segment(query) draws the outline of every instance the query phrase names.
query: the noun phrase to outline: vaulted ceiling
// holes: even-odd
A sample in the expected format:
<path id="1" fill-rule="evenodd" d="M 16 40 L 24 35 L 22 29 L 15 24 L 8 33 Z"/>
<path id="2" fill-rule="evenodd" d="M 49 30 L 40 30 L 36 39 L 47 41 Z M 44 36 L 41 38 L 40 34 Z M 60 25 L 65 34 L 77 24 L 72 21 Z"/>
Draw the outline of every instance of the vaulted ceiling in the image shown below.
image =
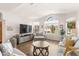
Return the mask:
<path id="1" fill-rule="evenodd" d="M 79 10 L 79 4 L 77 3 L 70 3 L 72 4 L 66 3 L 5 3 L 1 4 L 0 2 L 0 10 L 7 12 L 9 12 L 17 15 L 25 19 L 33 19 L 44 16 L 44 15 L 53 14 L 63 14 L 73 12 L 75 12 Z"/>

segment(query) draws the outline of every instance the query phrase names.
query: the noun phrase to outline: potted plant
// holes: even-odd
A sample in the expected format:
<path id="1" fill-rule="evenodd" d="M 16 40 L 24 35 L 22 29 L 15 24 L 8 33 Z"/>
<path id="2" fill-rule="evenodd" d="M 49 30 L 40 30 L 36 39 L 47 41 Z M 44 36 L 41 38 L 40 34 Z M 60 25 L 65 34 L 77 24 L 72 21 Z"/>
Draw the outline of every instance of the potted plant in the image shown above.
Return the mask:
<path id="1" fill-rule="evenodd" d="M 71 22 L 67 22 L 67 27 L 70 29 L 74 29 L 76 24 L 75 25 L 75 21 L 69 21 Z"/>
<path id="2" fill-rule="evenodd" d="M 65 30 L 63 28 L 60 30 L 60 34 L 63 35 L 65 34 Z"/>
<path id="3" fill-rule="evenodd" d="M 59 25 L 61 26 L 60 29 L 61 41 L 64 39 L 65 31 L 63 27 L 63 25 Z"/>
<path id="4" fill-rule="evenodd" d="M 67 27 L 69 31 L 69 33 L 67 34 L 71 35 L 72 33 L 72 29 L 75 29 L 76 23 L 75 21 L 69 21 L 71 22 L 67 22 Z"/>

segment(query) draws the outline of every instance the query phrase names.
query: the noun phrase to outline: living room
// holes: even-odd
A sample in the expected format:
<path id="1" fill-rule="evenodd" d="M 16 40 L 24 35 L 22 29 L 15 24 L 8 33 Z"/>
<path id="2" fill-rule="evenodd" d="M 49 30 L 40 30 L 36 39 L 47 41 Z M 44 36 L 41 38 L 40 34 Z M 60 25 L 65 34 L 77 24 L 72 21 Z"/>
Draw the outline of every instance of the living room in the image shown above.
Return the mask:
<path id="1" fill-rule="evenodd" d="M 79 56 L 79 49 L 78 51 L 79 45 L 79 15 L 78 17 L 79 13 L 79 4 L 77 3 L 73 4 L 69 3 L 10 3 L 6 4 L 8 3 L 2 3 L 4 4 L 0 4 L 0 17 L 2 24 L 2 34 L 1 32 L 2 37 L 0 38 L 2 38 L 1 43 L 2 43 L 1 45 L 1 49 L 0 49 L 3 56 L 16 56 L 14 55 L 19 56 Z M 7 48 L 5 47 L 8 46 Z M 8 49 L 9 48 L 11 49 Z"/>

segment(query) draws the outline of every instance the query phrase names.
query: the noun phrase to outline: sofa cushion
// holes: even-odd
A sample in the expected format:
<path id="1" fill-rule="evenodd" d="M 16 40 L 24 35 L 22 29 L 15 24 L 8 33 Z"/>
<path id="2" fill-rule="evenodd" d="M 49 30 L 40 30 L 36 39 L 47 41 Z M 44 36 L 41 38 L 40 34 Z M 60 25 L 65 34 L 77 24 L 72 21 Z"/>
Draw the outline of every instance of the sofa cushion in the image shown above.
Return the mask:
<path id="1" fill-rule="evenodd" d="M 27 56 L 25 54 L 18 49 L 14 48 L 13 49 L 13 54 L 17 56 Z"/>
<path id="2" fill-rule="evenodd" d="M 75 44 L 74 46 L 75 48 L 79 48 L 79 39 Z"/>
<path id="3" fill-rule="evenodd" d="M 1 51 L 3 56 L 10 56 L 13 52 L 13 48 L 10 42 L 8 40 L 6 43 L 2 43 L 1 47 Z"/>

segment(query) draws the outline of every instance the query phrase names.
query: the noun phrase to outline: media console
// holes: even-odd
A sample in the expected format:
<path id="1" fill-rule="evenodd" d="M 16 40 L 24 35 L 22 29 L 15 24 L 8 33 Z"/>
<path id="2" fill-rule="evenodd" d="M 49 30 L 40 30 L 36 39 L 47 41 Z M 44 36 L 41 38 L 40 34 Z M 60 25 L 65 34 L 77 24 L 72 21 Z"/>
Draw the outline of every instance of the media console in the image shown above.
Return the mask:
<path id="1" fill-rule="evenodd" d="M 31 33 L 27 33 L 23 34 L 20 34 L 19 41 L 18 39 L 19 43 L 27 42 L 26 41 L 32 40 L 33 36 L 33 34 Z"/>

